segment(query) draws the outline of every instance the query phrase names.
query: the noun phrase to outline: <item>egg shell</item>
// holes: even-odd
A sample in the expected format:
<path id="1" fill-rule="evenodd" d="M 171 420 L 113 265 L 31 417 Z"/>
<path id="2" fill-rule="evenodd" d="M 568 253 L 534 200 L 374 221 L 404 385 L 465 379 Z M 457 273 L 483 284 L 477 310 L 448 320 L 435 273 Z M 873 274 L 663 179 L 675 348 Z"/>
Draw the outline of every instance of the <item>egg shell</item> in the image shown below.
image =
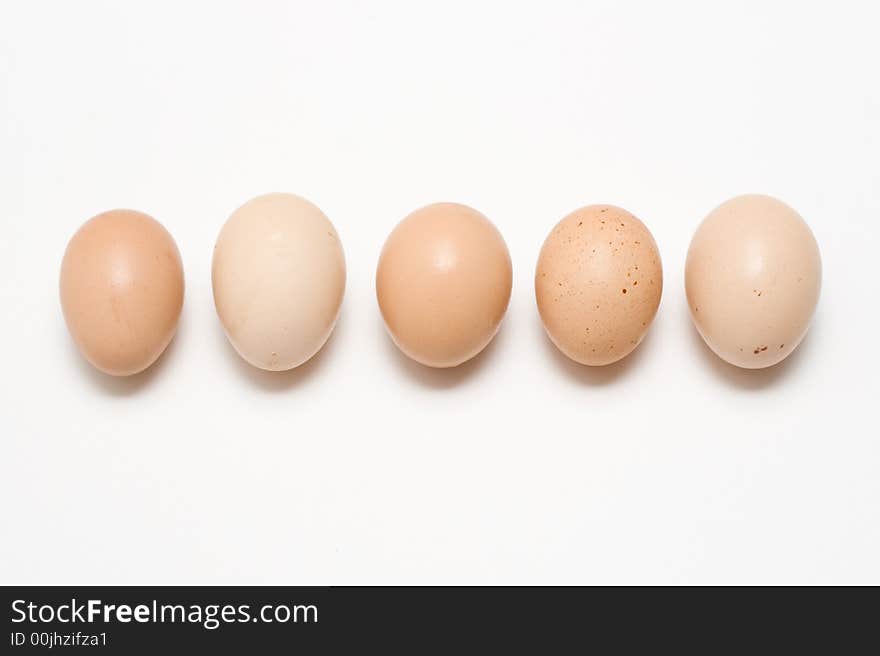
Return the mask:
<path id="1" fill-rule="evenodd" d="M 768 367 L 780 362 L 793 352 L 806 334 L 817 304 L 821 287 L 822 267 L 818 245 L 810 228 L 797 212 L 783 202 L 765 195 L 744 195 L 728 200 L 710 213 L 696 230 L 687 255 L 685 278 L 688 303 L 694 324 L 708 346 L 722 359 L 739 367 L 753 369 Z"/>
<path id="2" fill-rule="evenodd" d="M 657 312 L 662 294 L 663 276 L 660 254 L 651 233 L 641 221 L 625 210 L 611 205 L 593 205 L 576 210 L 561 220 L 550 233 L 541 249 L 535 273 L 535 288 L 537 305 L 545 329 L 552 342 L 569 358 L 584 365 L 601 366 L 618 361 L 633 351 L 645 336 Z"/>
<path id="3" fill-rule="evenodd" d="M 477 355 L 488 345 L 498 331 L 509 302 L 512 284 L 512 265 L 507 247 L 499 231 L 485 216 L 470 207 L 453 203 L 437 203 L 417 210 L 401 221 L 388 237 L 380 256 L 376 277 L 377 298 L 386 327 L 394 342 L 408 357 L 430 367 L 444 368 L 457 366 Z"/>
<path id="4" fill-rule="evenodd" d="M 184 275 L 179 251 L 172 237 L 161 224 L 146 214 L 132 210 L 118 209 L 100 214 L 86 222 L 70 240 L 63 259 L 60 276 L 60 294 L 63 313 L 70 333 L 83 356 L 97 369 L 113 376 L 127 376 L 143 371 L 159 358 L 175 334 L 184 299 Z"/>
<path id="5" fill-rule="evenodd" d="M 298 367 L 316 354 L 329 338 L 339 315 L 346 282 L 345 258 L 339 237 L 333 225 L 318 207 L 303 198 L 292 194 L 272 193 L 250 200 L 233 213 L 222 228 L 215 246 L 212 267 L 212 281 L 216 310 L 229 340 L 241 357 L 254 366 L 268 371 L 282 371 Z"/>

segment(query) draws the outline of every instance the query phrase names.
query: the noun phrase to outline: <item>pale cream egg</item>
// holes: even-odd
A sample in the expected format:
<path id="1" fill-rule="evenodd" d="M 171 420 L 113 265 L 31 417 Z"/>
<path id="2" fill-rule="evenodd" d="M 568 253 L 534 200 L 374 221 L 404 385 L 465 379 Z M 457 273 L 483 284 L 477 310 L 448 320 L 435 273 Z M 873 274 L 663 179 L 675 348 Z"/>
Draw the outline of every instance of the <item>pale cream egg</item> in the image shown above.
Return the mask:
<path id="1" fill-rule="evenodd" d="M 240 356 L 255 367 L 272 371 L 288 370 L 303 364 L 318 352 L 330 336 L 338 317 L 344 293 L 346 278 L 345 259 L 339 236 L 329 219 L 313 203 L 292 194 L 273 193 L 254 198 L 235 211 L 223 227 L 217 240 L 213 256 L 212 279 L 216 310 L 228 338 Z"/>
<path id="2" fill-rule="evenodd" d="M 740 367 L 754 369 L 772 366 L 789 356 L 805 336 L 818 301 L 821 286 L 822 268 L 818 244 L 808 225 L 795 210 L 777 199 L 762 195 L 744 195 L 728 200 L 710 213 L 698 228 L 691 242 L 686 261 L 686 293 L 692 318 L 697 329 L 709 347 L 723 360 Z"/>

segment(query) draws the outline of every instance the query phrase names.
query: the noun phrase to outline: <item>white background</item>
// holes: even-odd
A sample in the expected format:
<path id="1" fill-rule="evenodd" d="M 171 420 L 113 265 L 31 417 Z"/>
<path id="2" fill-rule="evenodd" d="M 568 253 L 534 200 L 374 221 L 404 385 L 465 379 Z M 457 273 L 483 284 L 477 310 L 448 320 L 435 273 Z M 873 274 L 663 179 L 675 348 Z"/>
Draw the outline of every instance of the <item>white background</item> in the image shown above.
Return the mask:
<path id="1" fill-rule="evenodd" d="M 880 442 L 877 429 L 880 200 L 880 16 L 875 2 L 577 2 L 49 3 L 20 0 L 0 4 L 0 532 L 0 583 L 338 584 L 353 583 L 880 583 Z M 345 246 L 349 278 L 341 319 L 329 344 L 312 362 L 288 374 L 261 373 L 240 361 L 223 336 L 211 297 L 210 262 L 214 240 L 227 216 L 247 199 L 270 190 L 298 193 L 318 204 L 336 225 Z M 771 193 L 795 207 L 813 227 L 825 262 L 822 298 L 808 339 L 783 365 L 760 372 L 739 371 L 715 359 L 693 330 L 684 300 L 683 265 L 690 238 L 702 217 L 726 198 L 745 192 Z M 482 357 L 454 371 L 430 371 L 403 359 L 386 336 L 375 301 L 374 270 L 382 243 L 397 221 L 419 206 L 441 200 L 464 202 L 490 216 L 507 240 L 514 264 L 513 298 L 501 332 Z M 165 223 L 182 251 L 188 291 L 178 335 L 163 358 L 143 376 L 117 381 L 90 370 L 69 340 L 58 303 L 57 277 L 66 242 L 83 221 L 116 206 L 141 209 Z M 533 274 L 539 248 L 554 223 L 575 207 L 611 202 L 636 213 L 652 230 L 663 256 L 666 287 L 657 319 L 643 345 L 624 362 L 598 371 L 570 364 L 543 335 L 534 303 Z"/>

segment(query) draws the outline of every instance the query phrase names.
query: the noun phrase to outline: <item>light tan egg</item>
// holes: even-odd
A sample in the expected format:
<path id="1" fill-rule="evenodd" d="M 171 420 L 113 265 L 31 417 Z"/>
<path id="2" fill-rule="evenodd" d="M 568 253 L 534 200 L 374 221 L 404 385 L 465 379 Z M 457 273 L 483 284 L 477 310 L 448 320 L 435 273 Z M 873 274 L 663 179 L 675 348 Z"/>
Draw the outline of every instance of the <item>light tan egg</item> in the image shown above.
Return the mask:
<path id="1" fill-rule="evenodd" d="M 642 222 L 624 209 L 608 205 L 592 205 L 572 212 L 555 226 L 542 247 L 536 268 L 535 287 L 538 309 L 547 334 L 556 346 L 569 358 L 584 365 L 601 366 L 618 361 L 633 351 L 643 339 L 657 312 L 662 294 L 663 276 L 660 255 L 652 235 Z"/>
<path id="2" fill-rule="evenodd" d="M 83 356 L 96 368 L 110 375 L 129 376 L 148 368 L 161 355 L 175 334 L 184 298 L 184 277 L 180 254 L 172 237 L 162 225 L 147 215 L 136 211 L 119 209 L 99 214 L 84 224 L 69 241 L 62 263 L 60 278 L 60 294 L 63 313 L 70 333 Z"/>
<path id="3" fill-rule="evenodd" d="M 438 203 L 415 211 L 403 220 L 388 237 L 379 259 L 376 278 L 377 298 L 385 324 L 395 344 L 409 357 L 427 366 L 444 368 L 456 366 L 474 357 L 486 347 L 497 332 L 508 305 L 512 283 L 512 269 L 509 253 L 501 234 L 487 218 L 472 208 L 454 203 Z"/>
<path id="4" fill-rule="evenodd" d="M 280 371 L 291 369 L 303 364 L 318 352 L 330 336 L 338 317 L 344 293 L 346 278 L 345 258 L 338 234 L 329 219 L 313 203 L 292 194 L 272 193 L 252 199 L 234 212 L 223 227 L 217 240 L 212 263 L 212 281 L 216 310 L 228 338 L 241 357 L 254 366 L 265 370 Z"/>
<path id="5" fill-rule="evenodd" d="M 818 301 L 821 286 L 822 268 L 818 245 L 809 227 L 796 211 L 777 199 L 762 195 L 744 195 L 729 200 L 711 212 L 699 226 L 691 242 L 686 261 L 686 292 L 692 318 L 697 329 L 709 347 L 722 359 L 736 366 L 752 369 L 769 367 L 785 359 L 798 345 L 805 336 Z"/>

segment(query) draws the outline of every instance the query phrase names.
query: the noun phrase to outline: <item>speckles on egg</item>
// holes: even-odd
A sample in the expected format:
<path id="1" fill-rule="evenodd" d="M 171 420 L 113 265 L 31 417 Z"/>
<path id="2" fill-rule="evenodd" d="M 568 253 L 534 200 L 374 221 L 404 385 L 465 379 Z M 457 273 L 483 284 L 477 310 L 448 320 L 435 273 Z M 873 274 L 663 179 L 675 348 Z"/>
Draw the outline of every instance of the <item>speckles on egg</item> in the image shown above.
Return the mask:
<path id="1" fill-rule="evenodd" d="M 625 210 L 607 205 L 584 207 L 565 217 L 551 232 L 541 250 L 535 276 L 536 298 L 542 320 L 549 336 L 556 346 L 571 359 L 586 365 L 606 365 L 625 357 L 640 343 L 657 311 L 662 291 L 662 268 L 658 250 L 651 234 L 641 221 Z"/>

